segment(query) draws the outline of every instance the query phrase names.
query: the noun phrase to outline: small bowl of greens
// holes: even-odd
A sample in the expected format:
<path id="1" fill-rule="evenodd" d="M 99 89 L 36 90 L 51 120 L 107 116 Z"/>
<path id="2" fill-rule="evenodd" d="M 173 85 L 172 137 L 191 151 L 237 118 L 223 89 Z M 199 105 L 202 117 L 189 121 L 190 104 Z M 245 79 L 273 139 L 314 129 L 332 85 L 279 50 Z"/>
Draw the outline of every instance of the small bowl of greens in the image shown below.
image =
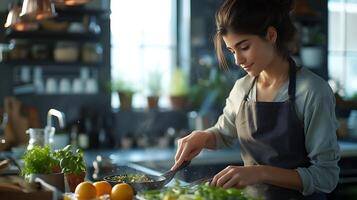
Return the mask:
<path id="1" fill-rule="evenodd" d="M 162 188 L 165 184 L 166 177 L 162 176 L 158 176 L 150 175 L 139 173 L 130 173 L 128 174 L 120 174 L 112 175 L 104 177 L 104 180 L 108 182 L 113 186 L 118 183 L 126 183 L 132 186 L 135 192 L 144 191 L 154 189 Z"/>

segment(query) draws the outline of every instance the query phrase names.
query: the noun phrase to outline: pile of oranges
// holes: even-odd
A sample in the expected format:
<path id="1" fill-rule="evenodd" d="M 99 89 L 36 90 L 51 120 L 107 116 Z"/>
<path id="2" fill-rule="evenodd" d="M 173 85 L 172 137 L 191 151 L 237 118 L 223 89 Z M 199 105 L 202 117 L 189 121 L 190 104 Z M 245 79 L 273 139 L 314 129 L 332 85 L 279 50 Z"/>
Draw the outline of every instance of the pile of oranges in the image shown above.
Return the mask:
<path id="1" fill-rule="evenodd" d="M 105 181 L 100 181 L 92 183 L 87 181 L 81 183 L 76 187 L 75 192 L 75 198 L 79 200 L 97 200 L 95 199 L 102 200 L 132 200 L 134 196 L 134 192 L 132 187 L 129 185 L 125 183 L 119 183 L 115 185 L 112 188 L 111 184 Z"/>

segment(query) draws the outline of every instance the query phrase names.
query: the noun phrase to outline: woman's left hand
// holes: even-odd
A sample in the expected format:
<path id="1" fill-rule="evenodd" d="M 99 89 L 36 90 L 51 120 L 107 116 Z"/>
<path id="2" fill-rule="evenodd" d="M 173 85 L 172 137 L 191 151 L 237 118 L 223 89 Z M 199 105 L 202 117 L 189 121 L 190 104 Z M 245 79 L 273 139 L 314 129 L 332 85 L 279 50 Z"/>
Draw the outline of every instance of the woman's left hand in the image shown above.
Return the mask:
<path id="1" fill-rule="evenodd" d="M 261 183 L 263 179 L 262 176 L 262 167 L 260 166 L 228 166 L 220 172 L 214 176 L 212 180 L 211 185 L 226 188 L 233 188 L 231 187 L 241 188 L 249 185 Z"/>

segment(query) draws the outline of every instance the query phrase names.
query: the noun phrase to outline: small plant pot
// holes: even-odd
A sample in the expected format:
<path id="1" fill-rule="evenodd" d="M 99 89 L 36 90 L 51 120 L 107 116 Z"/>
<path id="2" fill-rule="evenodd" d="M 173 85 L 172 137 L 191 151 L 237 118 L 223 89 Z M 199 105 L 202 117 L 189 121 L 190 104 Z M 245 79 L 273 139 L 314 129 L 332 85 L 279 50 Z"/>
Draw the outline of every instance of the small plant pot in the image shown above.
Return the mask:
<path id="1" fill-rule="evenodd" d="M 63 192 L 65 191 L 64 180 L 64 174 L 62 173 L 53 173 L 51 174 L 30 174 L 29 177 L 29 181 L 31 182 L 35 182 L 37 177 L 41 179 L 47 183 L 55 187 Z"/>
<path id="2" fill-rule="evenodd" d="M 66 176 L 66 177 L 70 192 L 75 192 L 76 186 L 82 182 L 83 182 L 86 174 L 86 172 L 82 172 L 79 174 L 75 174 L 73 173 L 64 175 Z"/>
<path id="3" fill-rule="evenodd" d="M 158 96 L 148 96 L 147 99 L 148 106 L 149 110 L 156 110 L 158 108 L 158 104 L 159 98 Z"/>
<path id="4" fill-rule="evenodd" d="M 131 110 L 132 106 L 132 101 L 133 93 L 130 93 L 118 92 L 118 94 L 120 102 L 120 108 L 123 110 Z"/>
<path id="5" fill-rule="evenodd" d="M 170 96 L 170 100 L 171 104 L 173 110 L 178 111 L 186 110 L 188 105 L 188 100 L 187 96 Z"/>
<path id="6" fill-rule="evenodd" d="M 52 166 L 52 173 L 61 173 L 61 167 L 59 165 L 56 165 Z"/>

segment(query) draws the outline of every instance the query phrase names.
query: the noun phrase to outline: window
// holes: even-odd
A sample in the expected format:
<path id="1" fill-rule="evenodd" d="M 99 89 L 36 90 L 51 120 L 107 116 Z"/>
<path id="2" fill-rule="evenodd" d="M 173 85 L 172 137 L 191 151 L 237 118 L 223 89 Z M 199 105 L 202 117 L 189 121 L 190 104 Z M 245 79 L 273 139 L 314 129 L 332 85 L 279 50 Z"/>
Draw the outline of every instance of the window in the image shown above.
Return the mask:
<path id="1" fill-rule="evenodd" d="M 329 53 L 328 57 L 329 61 L 329 77 L 341 84 L 342 91 L 340 90 L 341 95 L 349 97 L 357 92 L 357 28 L 356 24 L 357 18 L 357 0 L 329 0 L 328 4 L 329 14 Z"/>
<path id="2" fill-rule="evenodd" d="M 176 0 L 113 0 L 111 3 L 111 54 L 112 58 L 111 63 L 112 67 L 111 71 L 112 79 L 119 79 L 135 87 L 136 91 L 133 101 L 133 108 L 142 108 L 146 107 L 146 86 L 149 78 L 148 75 L 155 70 L 162 74 L 162 83 L 169 83 L 171 68 L 175 65 L 176 53 Z M 119 104 L 117 94 L 112 94 L 112 108 L 118 108 Z M 160 104 L 161 107 L 168 107 L 168 101 L 161 97 Z M 164 96 L 168 89 L 168 84 L 161 84 Z"/>

